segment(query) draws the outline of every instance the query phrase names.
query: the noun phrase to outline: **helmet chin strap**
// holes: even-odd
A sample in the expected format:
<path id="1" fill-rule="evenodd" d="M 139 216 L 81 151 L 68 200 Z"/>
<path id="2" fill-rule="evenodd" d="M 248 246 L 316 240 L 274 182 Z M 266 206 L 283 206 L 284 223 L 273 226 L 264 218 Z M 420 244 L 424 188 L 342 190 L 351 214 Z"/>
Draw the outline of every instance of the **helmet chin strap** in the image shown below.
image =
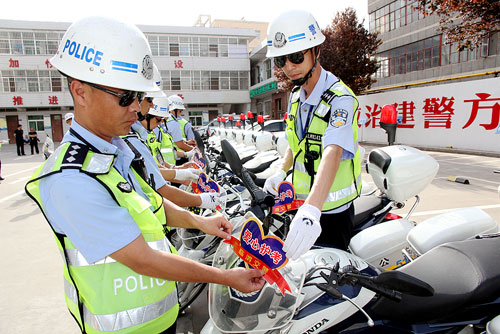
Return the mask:
<path id="1" fill-rule="evenodd" d="M 292 80 L 292 83 L 296 86 L 301 86 L 305 84 L 309 78 L 311 78 L 314 71 L 317 65 L 317 57 L 315 54 L 315 61 L 313 66 L 303 78 Z M 316 48 L 312 48 L 315 50 L 316 50 Z M 311 51 L 312 53 L 312 50 Z M 315 53 L 316 55 L 316 52 Z"/>
<path id="2" fill-rule="evenodd" d="M 152 115 L 147 114 L 144 118 L 146 119 L 147 125 L 147 129 L 148 131 L 152 131 L 150 127 L 150 121 L 152 117 L 150 116 Z"/>
<path id="3" fill-rule="evenodd" d="M 139 112 L 137 112 L 138 121 L 142 121 L 146 118 L 145 117 L 141 112 L 140 110 Z"/>

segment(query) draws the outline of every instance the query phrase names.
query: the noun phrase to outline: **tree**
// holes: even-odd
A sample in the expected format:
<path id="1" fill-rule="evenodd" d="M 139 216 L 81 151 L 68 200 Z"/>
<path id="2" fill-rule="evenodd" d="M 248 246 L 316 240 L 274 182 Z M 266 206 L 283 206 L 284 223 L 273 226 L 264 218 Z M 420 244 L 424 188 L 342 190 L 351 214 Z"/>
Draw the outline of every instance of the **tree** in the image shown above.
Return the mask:
<path id="1" fill-rule="evenodd" d="M 449 43 L 457 42 L 459 50 L 469 49 L 473 49 L 479 46 L 484 38 L 489 36 L 489 32 L 500 30 L 500 1 L 496 0 L 418 0 L 418 9 L 426 15 L 437 14 L 440 18 L 440 30 L 446 37 Z"/>
<path id="2" fill-rule="evenodd" d="M 382 42 L 378 37 L 378 33 L 371 33 L 363 26 L 363 22 L 359 23 L 355 10 L 352 8 L 347 8 L 343 13 L 337 13 L 330 26 L 328 26 L 322 31 L 326 38 L 325 42 L 321 46 L 319 60 L 324 69 L 333 73 L 338 77 L 357 94 L 369 88 L 376 81 L 372 76 L 377 70 L 379 66 L 374 58 L 375 52 Z M 280 68 L 275 68 L 274 74 L 278 81 L 280 90 L 290 91 L 293 87 L 293 85 Z"/>

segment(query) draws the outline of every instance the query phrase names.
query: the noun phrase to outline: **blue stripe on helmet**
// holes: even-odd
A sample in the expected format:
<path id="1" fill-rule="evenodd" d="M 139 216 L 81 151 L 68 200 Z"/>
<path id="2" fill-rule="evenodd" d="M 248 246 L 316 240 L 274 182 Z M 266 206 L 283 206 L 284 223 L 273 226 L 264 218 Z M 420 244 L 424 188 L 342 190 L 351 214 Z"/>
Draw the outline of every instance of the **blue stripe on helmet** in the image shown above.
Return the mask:
<path id="1" fill-rule="evenodd" d="M 292 35 L 294 36 L 289 36 L 289 41 L 291 41 L 305 38 L 305 33 L 300 33 L 302 34 Z"/>
<path id="2" fill-rule="evenodd" d="M 128 72 L 137 73 L 137 70 L 133 70 L 124 68 L 116 67 L 112 67 L 113 70 L 116 70 Z"/>
<path id="3" fill-rule="evenodd" d="M 112 66 L 116 66 L 130 68 L 137 69 L 138 67 L 138 65 L 133 63 L 129 63 L 120 61 L 112 60 Z"/>

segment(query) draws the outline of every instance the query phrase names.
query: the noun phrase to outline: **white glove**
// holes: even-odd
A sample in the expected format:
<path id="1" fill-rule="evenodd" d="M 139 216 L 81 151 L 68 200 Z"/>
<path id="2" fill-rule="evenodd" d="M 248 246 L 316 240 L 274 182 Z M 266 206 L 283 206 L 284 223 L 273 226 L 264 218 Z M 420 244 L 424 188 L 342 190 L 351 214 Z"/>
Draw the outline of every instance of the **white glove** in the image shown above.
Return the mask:
<path id="1" fill-rule="evenodd" d="M 221 194 L 213 192 L 215 193 L 203 193 L 199 194 L 200 197 L 202 202 L 200 206 L 200 208 L 215 210 L 218 205 L 219 207 L 220 203 L 220 195 Z"/>
<path id="2" fill-rule="evenodd" d="M 174 179 L 181 181 L 185 181 L 188 180 L 193 182 L 197 182 L 201 171 L 193 168 L 187 168 L 185 169 L 174 169 L 176 173 Z"/>
<path id="3" fill-rule="evenodd" d="M 286 253 L 286 256 L 292 260 L 296 260 L 311 248 L 321 233 L 321 228 L 320 221 L 321 211 L 313 205 L 305 204 L 300 207 L 292 221 L 289 232 L 284 243 L 283 249 Z"/>
<path id="4" fill-rule="evenodd" d="M 264 185 L 263 190 L 276 196 L 278 195 L 278 187 L 281 182 L 286 178 L 286 172 L 281 169 L 278 170 L 278 171 L 271 176 L 266 180 Z"/>
<path id="5" fill-rule="evenodd" d="M 189 151 L 184 151 L 185 157 L 186 158 L 189 160 L 191 160 L 193 157 L 196 151 L 197 150 L 193 149 Z"/>

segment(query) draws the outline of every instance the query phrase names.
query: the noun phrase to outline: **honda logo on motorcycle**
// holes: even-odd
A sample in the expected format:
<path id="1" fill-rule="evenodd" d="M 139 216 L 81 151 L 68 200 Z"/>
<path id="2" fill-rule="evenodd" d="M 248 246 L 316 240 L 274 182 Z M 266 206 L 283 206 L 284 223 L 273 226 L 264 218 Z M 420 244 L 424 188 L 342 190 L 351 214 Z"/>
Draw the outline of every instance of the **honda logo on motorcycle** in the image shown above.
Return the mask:
<path id="1" fill-rule="evenodd" d="M 313 326 L 302 333 L 303 334 L 309 334 L 314 333 L 325 324 L 328 322 L 329 322 L 329 320 L 324 318 L 319 322 L 317 323 Z"/>

